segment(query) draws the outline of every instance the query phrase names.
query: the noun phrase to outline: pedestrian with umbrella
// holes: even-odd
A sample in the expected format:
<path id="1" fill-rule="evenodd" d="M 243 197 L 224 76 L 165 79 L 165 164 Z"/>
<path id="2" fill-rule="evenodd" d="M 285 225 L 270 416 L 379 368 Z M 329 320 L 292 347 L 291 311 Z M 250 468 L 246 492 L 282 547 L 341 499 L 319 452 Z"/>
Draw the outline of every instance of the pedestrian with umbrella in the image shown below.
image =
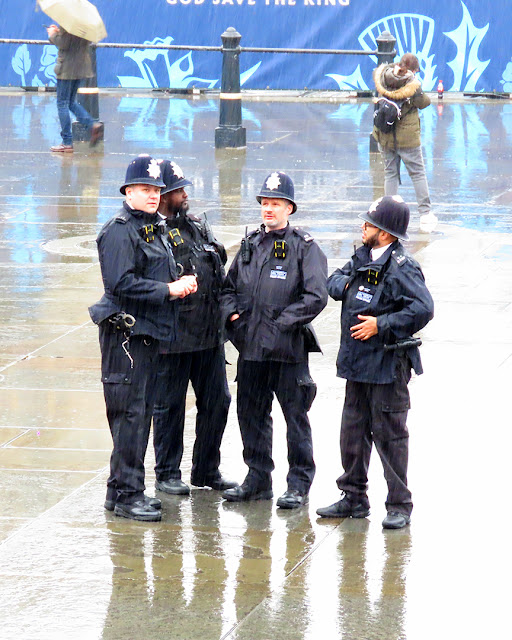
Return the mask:
<path id="1" fill-rule="evenodd" d="M 55 74 L 57 78 L 57 107 L 61 128 L 62 143 L 51 147 L 51 151 L 61 153 L 73 153 L 73 142 L 70 112 L 74 114 L 80 123 L 90 131 L 90 145 L 95 146 L 104 136 L 104 124 L 94 120 L 84 107 L 76 101 L 77 92 L 83 79 L 94 77 L 90 53 L 90 42 L 97 42 L 106 36 L 106 30 L 96 8 L 86 0 L 38 0 L 39 5 L 44 12 L 59 23 L 60 27 L 54 24 L 47 27 L 48 38 L 58 49 L 58 55 L 55 67 Z"/>

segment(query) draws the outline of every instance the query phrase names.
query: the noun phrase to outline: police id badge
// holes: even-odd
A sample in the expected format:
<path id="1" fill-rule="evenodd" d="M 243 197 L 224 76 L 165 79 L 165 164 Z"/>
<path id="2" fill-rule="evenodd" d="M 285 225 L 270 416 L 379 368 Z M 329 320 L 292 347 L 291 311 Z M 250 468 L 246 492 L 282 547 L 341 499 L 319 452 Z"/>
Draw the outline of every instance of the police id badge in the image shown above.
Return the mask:
<path id="1" fill-rule="evenodd" d="M 287 271 L 285 271 L 283 266 L 279 265 L 276 265 L 274 269 L 271 269 L 270 274 L 270 278 L 273 279 L 277 279 L 286 280 L 287 276 Z"/>
<path id="2" fill-rule="evenodd" d="M 370 289 L 365 287 L 361 285 L 355 297 L 357 299 L 367 303 L 370 303 L 373 297 L 373 294 Z"/>

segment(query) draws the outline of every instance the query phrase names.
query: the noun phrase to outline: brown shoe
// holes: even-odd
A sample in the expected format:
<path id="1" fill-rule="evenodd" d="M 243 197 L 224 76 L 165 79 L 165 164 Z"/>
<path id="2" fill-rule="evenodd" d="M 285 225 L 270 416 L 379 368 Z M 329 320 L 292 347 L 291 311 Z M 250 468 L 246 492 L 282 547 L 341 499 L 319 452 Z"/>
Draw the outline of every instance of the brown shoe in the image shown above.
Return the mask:
<path id="1" fill-rule="evenodd" d="M 103 140 L 104 136 L 104 124 L 101 122 L 95 122 L 92 126 L 91 130 L 90 143 L 90 147 L 96 146 L 100 140 Z"/>
<path id="2" fill-rule="evenodd" d="M 50 150 L 53 152 L 69 153 L 73 153 L 74 150 L 72 145 L 59 144 L 51 147 Z"/>

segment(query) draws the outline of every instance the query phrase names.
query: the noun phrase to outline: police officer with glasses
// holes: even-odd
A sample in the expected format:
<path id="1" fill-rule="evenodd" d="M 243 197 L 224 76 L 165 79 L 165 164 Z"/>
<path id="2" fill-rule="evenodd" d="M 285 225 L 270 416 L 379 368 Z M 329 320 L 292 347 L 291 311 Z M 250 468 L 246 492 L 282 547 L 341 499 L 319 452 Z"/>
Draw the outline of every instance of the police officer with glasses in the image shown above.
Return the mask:
<path id="1" fill-rule="evenodd" d="M 341 342 L 337 360 L 337 376 L 347 379 L 340 437 L 341 460 L 344 472 L 336 482 L 342 493 L 341 499 L 332 505 L 317 509 L 318 516 L 334 518 L 366 518 L 371 511 L 367 494 L 370 457 L 373 443 L 380 457 L 388 487 L 386 503 L 387 515 L 382 524 L 385 529 L 400 529 L 409 524 L 413 505 L 407 479 L 409 436 L 406 423 L 410 404 L 408 386 L 412 368 L 419 375 L 422 369 L 418 347 L 421 341 L 413 336 L 433 318 L 433 302 L 420 267 L 399 241 L 408 239 L 409 209 L 400 196 L 385 196 L 372 203 L 367 213 L 361 214 L 363 244 L 344 267 L 335 271 L 328 279 L 328 292 L 333 299 L 342 301 L 341 320 Z"/>

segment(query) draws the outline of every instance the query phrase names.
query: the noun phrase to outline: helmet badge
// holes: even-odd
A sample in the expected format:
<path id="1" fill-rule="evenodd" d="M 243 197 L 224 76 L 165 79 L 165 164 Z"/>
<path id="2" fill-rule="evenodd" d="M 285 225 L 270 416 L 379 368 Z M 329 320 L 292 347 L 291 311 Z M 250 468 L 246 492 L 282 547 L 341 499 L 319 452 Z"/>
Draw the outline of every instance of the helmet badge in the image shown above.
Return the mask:
<path id="1" fill-rule="evenodd" d="M 279 175 L 277 172 L 273 172 L 268 178 L 266 182 L 266 187 L 270 190 L 274 190 L 278 188 L 280 186 L 281 182 Z"/>
<path id="2" fill-rule="evenodd" d="M 185 177 L 183 172 L 179 165 L 172 161 L 170 162 L 173 172 L 176 177 L 180 179 Z"/>
<path id="3" fill-rule="evenodd" d="M 159 178 L 161 175 L 161 171 L 157 161 L 158 160 L 152 159 L 149 164 L 147 170 L 149 176 L 155 179 Z"/>
<path id="4" fill-rule="evenodd" d="M 369 213 L 371 213 L 375 212 L 378 206 L 382 200 L 383 198 L 381 197 L 373 202 L 370 207 L 369 209 Z"/>
<path id="5" fill-rule="evenodd" d="M 368 213 L 374 213 L 377 209 L 378 205 L 382 202 L 384 197 L 380 197 L 372 203 L 368 211 Z M 394 195 L 389 197 L 394 201 L 398 203 L 405 203 L 403 199 L 400 195 Z"/>

